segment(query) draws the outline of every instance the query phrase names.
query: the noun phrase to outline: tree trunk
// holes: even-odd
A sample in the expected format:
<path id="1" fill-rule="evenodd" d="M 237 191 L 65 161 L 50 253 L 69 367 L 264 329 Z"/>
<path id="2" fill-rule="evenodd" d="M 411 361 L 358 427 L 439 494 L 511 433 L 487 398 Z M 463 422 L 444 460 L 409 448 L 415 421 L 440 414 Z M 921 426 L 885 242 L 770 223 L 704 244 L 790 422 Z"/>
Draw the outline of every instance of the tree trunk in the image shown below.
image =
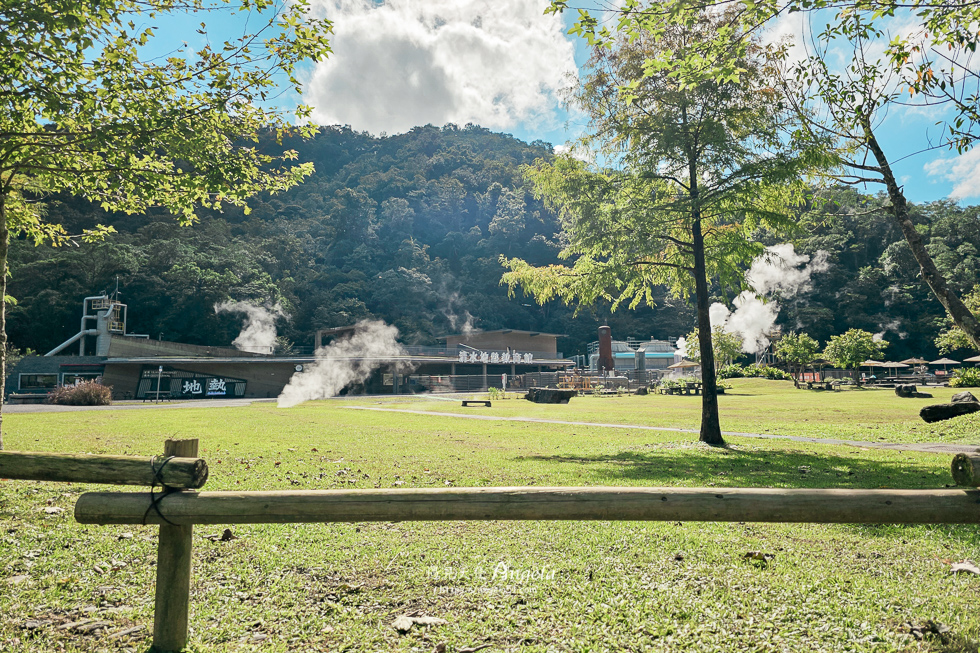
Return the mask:
<path id="1" fill-rule="evenodd" d="M 692 228 L 693 234 L 694 268 L 699 340 L 702 375 L 702 417 L 699 441 L 716 446 L 723 446 L 725 442 L 721 434 L 718 408 L 716 375 L 709 310 L 709 301 L 703 236 L 700 219 L 694 219 Z"/>
<path id="2" fill-rule="evenodd" d="M 949 288 L 946 278 L 937 268 L 926 248 L 910 217 L 906 199 L 894 176 L 886 156 L 876 139 L 871 128 L 869 120 L 866 116 L 863 120 L 863 127 L 868 146 L 877 162 L 891 202 L 890 211 L 901 230 L 920 268 L 922 277 L 953 320 L 953 323 L 963 331 L 976 348 L 980 348 L 980 322 L 970 311 L 959 297 Z"/>
<path id="3" fill-rule="evenodd" d="M 0 450 L 3 450 L 2 412 L 5 393 L 7 342 L 6 325 L 6 296 L 7 280 L 9 233 L 6 221 L 5 202 L 6 196 L 0 193 Z"/>

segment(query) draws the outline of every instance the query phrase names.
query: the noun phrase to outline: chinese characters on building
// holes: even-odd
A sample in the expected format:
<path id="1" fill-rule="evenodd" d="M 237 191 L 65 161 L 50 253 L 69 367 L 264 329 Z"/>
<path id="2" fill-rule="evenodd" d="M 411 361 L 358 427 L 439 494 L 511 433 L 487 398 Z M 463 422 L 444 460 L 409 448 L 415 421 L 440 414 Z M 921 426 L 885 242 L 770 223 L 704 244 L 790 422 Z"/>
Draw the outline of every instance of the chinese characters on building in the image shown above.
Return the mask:
<path id="1" fill-rule="evenodd" d="M 210 378 L 202 380 L 207 384 L 206 394 L 201 379 L 193 379 L 183 381 L 182 394 L 187 395 L 200 395 L 205 394 L 208 396 L 223 396 L 227 394 L 225 378 Z"/>
<path id="2" fill-rule="evenodd" d="M 226 387 L 225 380 L 220 378 L 212 378 L 208 380 L 208 386 L 207 395 L 211 396 L 218 395 L 226 395 Z"/>
<path id="3" fill-rule="evenodd" d="M 505 352 L 501 353 L 497 352 L 473 351 L 459 351 L 458 362 L 462 363 L 519 364 L 530 364 L 533 359 L 533 355 L 529 353 Z"/>

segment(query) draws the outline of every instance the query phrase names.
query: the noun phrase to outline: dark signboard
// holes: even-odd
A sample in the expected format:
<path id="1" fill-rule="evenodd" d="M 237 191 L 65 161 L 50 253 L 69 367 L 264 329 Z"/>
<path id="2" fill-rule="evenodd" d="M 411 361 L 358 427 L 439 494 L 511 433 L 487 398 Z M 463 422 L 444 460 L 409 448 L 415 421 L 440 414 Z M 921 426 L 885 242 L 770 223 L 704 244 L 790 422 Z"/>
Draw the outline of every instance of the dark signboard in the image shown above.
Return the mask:
<path id="1" fill-rule="evenodd" d="M 246 381 L 234 378 L 213 376 L 171 368 L 151 367 L 147 366 L 143 369 L 136 397 L 141 399 L 146 398 L 154 398 L 158 396 L 157 385 L 159 381 L 159 396 L 174 399 L 192 399 L 241 397 L 245 395 Z"/>
<path id="2" fill-rule="evenodd" d="M 177 394 L 178 396 L 191 398 L 210 397 L 221 397 L 228 396 L 228 384 L 224 378 L 216 377 L 196 377 L 192 378 L 173 379 L 171 383 L 180 383 L 180 388 L 172 388 L 172 394 Z"/>

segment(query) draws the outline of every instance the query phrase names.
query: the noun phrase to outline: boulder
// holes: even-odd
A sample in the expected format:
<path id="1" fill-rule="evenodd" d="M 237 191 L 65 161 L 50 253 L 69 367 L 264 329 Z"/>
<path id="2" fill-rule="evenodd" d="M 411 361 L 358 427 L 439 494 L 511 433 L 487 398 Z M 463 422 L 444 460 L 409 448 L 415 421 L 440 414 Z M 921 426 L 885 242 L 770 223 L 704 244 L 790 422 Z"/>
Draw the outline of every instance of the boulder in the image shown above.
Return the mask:
<path id="1" fill-rule="evenodd" d="M 903 398 L 932 398 L 933 395 L 927 393 L 917 392 L 917 387 L 913 384 L 898 384 L 895 388 L 896 395 Z"/>
<path id="2" fill-rule="evenodd" d="M 980 411 L 980 402 L 959 401 L 955 403 L 940 404 L 923 407 L 920 411 L 920 417 L 927 422 L 936 422 L 951 419 L 958 416 Z"/>
<path id="3" fill-rule="evenodd" d="M 642 386 L 638 387 L 635 394 L 638 395 L 643 396 L 648 395 L 648 390 L 647 386 Z"/>
<path id="4" fill-rule="evenodd" d="M 978 399 L 968 391 L 964 391 L 953 395 L 951 399 L 951 403 L 977 403 Z"/>
<path id="5" fill-rule="evenodd" d="M 567 404 L 571 398 L 577 395 L 577 391 L 573 389 L 532 388 L 529 388 L 525 398 L 535 403 L 556 404 Z"/>
<path id="6" fill-rule="evenodd" d="M 895 386 L 895 394 L 900 397 L 905 398 L 909 398 L 913 396 L 916 391 L 916 386 L 913 384 L 900 384 Z"/>

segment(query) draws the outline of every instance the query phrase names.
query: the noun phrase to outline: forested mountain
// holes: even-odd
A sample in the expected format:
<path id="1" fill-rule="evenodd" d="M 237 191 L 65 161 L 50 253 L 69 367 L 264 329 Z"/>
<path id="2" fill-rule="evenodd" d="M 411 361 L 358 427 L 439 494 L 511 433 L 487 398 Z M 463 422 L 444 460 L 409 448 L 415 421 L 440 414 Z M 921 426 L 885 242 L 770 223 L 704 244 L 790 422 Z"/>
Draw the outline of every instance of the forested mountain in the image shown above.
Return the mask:
<path id="1" fill-rule="evenodd" d="M 316 167 L 316 174 L 286 194 L 256 198 L 249 216 L 238 210 L 204 214 L 199 224 L 181 228 L 170 215 L 108 216 L 93 206 L 68 197 L 49 202 L 48 218 L 74 232 L 100 222 L 113 224 L 118 231 L 106 243 L 54 249 L 19 240 L 12 245 L 10 293 L 19 303 L 9 308 L 8 328 L 13 345 L 45 352 L 78 331 L 82 297 L 118 287 L 129 308 L 129 331 L 195 344 L 229 344 L 242 324 L 239 316 L 214 313 L 214 303 L 230 299 L 281 304 L 290 318 L 281 322 L 280 333 L 299 347 L 312 346 L 314 330 L 376 317 L 398 326 L 406 344 L 436 344 L 436 337 L 465 327 L 529 329 L 568 334 L 558 345 L 567 354 L 582 353 L 601 323 L 610 323 L 616 338 L 681 336 L 693 329 L 693 311 L 681 301 L 659 296 L 656 306 L 610 314 L 606 306 L 579 313 L 555 303 L 540 307 L 520 296 L 510 300 L 500 280 L 499 255 L 518 256 L 536 264 L 554 263 L 559 249 L 557 219 L 528 193 L 518 167 L 553 153 L 549 143 L 527 143 L 477 127 L 424 127 L 396 136 L 376 137 L 342 128 L 324 128 L 315 139 L 288 143 Z M 800 217 L 806 230 L 796 243 L 798 252 L 829 251 L 830 269 L 813 277 L 813 290 L 781 302 L 780 323 L 786 328 L 806 330 L 822 341 L 853 326 L 886 333 L 892 357 L 935 353 L 932 341 L 943 323 L 943 311 L 923 283 L 903 239 L 882 211 L 872 211 L 882 200 L 841 189 L 825 204 L 815 204 Z M 962 290 L 977 284 L 980 225 L 976 209 L 941 202 L 918 207 L 935 257 Z"/>

